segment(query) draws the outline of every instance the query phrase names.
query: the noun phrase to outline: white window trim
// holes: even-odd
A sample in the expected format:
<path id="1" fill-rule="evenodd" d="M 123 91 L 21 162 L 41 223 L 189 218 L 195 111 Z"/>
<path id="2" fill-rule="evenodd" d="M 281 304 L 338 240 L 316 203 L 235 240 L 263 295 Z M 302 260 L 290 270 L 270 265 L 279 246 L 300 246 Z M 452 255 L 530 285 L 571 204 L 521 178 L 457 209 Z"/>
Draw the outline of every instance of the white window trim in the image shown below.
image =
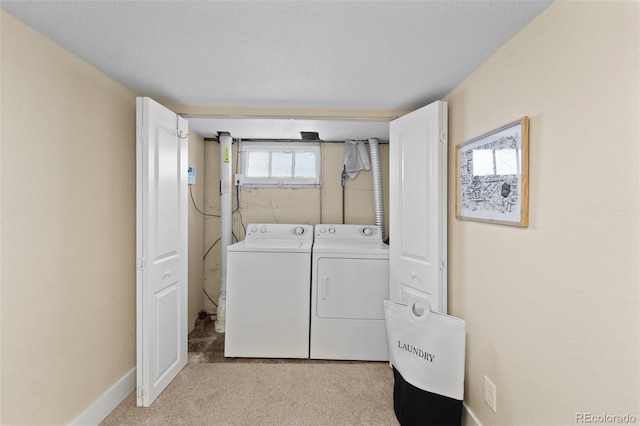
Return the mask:
<path id="1" fill-rule="evenodd" d="M 319 187 L 321 182 L 321 146 L 320 142 L 312 141 L 297 142 L 297 141 L 286 142 L 274 141 L 240 141 L 239 148 L 239 173 L 243 173 L 243 186 L 261 188 L 310 188 Z M 247 153 L 251 151 L 290 152 L 311 151 L 315 153 L 316 159 L 316 176 L 311 178 L 293 177 L 247 177 L 248 156 Z"/>

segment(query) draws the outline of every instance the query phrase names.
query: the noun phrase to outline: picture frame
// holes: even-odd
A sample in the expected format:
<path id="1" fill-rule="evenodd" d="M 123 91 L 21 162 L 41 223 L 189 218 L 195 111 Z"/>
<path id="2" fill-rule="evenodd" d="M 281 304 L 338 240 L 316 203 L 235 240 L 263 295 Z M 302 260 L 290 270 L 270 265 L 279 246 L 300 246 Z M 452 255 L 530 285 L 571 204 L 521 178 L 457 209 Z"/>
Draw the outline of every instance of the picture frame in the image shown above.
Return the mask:
<path id="1" fill-rule="evenodd" d="M 528 185 L 529 177 L 529 116 L 517 120 L 456 146 L 455 152 L 456 180 L 456 219 L 468 220 L 523 227 L 528 227 L 529 215 Z"/>

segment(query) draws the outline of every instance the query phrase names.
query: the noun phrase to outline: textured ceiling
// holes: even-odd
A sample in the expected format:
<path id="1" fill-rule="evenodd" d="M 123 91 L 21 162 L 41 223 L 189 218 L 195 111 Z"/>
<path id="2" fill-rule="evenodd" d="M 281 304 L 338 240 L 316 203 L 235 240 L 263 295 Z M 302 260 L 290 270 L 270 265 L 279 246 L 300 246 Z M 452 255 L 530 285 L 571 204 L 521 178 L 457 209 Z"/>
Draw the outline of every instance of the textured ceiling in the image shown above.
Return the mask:
<path id="1" fill-rule="evenodd" d="M 166 104 L 305 108 L 414 109 L 444 96 L 549 5 L 549 1 L 167 1 L 17 1 L 1 0 L 1 7 L 140 95 L 152 97 Z"/>
<path id="2" fill-rule="evenodd" d="M 176 106 L 260 107 L 376 110 L 412 110 L 441 98 L 463 80 L 550 4 L 550 1 L 499 1 L 495 0 L 447 1 L 147 1 L 142 0 L 24 1 L 0 0 L 1 7 L 141 96 L 149 96 L 163 103 Z M 388 138 L 388 125 L 375 121 L 359 121 L 353 124 L 323 120 L 297 122 L 292 119 L 276 121 L 191 117 L 189 129 L 205 137 L 216 137 L 219 131 L 231 131 L 234 137 L 292 138 L 303 123 L 306 131 L 317 131 L 324 140 L 342 140 L 358 136 Z"/>

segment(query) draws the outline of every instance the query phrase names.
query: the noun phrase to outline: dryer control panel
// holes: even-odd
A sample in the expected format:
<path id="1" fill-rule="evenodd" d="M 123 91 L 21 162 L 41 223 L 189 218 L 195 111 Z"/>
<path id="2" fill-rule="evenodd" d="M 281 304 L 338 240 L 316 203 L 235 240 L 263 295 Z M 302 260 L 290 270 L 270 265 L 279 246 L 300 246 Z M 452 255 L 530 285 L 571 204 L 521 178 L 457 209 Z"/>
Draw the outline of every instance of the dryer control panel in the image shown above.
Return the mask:
<path id="1" fill-rule="evenodd" d="M 380 226 L 370 225 L 335 224 L 320 224 L 315 226 L 315 238 L 318 239 L 351 240 L 374 241 L 378 243 L 382 241 Z"/>

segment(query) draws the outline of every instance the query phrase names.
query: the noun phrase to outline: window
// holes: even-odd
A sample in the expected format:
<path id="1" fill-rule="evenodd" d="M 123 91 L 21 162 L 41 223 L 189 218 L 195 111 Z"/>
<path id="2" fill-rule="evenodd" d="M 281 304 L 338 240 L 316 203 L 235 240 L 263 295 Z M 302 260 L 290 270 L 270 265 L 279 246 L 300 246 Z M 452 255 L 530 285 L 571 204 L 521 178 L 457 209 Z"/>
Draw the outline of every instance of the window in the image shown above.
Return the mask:
<path id="1" fill-rule="evenodd" d="M 319 142 L 283 142 L 261 141 L 240 142 L 240 172 L 244 175 L 243 184 L 248 186 L 263 187 L 301 187 L 318 186 L 320 182 L 320 163 L 321 159 Z"/>

